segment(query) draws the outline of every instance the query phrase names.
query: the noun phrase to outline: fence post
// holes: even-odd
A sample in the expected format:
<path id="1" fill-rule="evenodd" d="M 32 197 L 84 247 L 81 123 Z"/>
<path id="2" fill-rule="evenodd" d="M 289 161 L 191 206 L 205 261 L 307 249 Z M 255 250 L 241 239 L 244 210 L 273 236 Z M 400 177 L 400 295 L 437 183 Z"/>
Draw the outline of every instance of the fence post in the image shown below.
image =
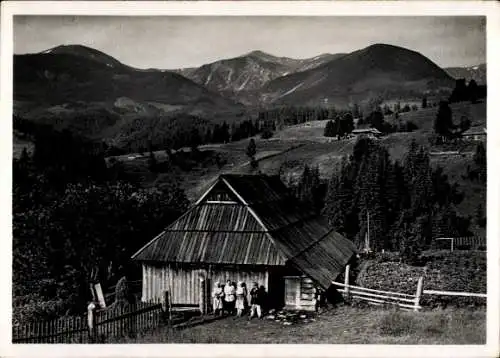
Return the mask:
<path id="1" fill-rule="evenodd" d="M 417 287 L 417 291 L 416 293 L 414 311 L 418 312 L 420 304 L 420 299 L 423 292 L 423 277 L 420 277 L 418 281 Z"/>
<path id="2" fill-rule="evenodd" d="M 88 315 L 88 327 L 89 339 L 91 343 L 95 343 L 97 334 L 96 333 L 96 325 L 95 327 L 96 320 L 95 313 L 96 305 L 92 302 L 88 305 L 87 309 Z"/>
<path id="3" fill-rule="evenodd" d="M 349 278 L 350 264 L 346 265 L 344 283 L 345 285 L 344 290 L 344 299 L 347 300 L 349 299 Z"/>

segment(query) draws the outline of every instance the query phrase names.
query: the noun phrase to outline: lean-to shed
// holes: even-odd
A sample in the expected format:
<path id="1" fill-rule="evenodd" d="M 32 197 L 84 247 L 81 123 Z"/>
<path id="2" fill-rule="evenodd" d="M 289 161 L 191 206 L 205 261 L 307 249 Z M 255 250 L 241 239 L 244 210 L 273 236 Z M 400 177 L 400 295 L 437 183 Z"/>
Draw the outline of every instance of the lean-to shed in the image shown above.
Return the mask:
<path id="1" fill-rule="evenodd" d="M 150 242 L 133 255 L 133 259 L 142 262 L 143 274 L 143 284 L 142 297 L 144 301 L 160 298 L 166 289 L 171 293 L 171 302 L 178 305 L 197 306 L 205 293 L 200 284 L 201 278 L 211 286 L 218 281 L 225 284 L 226 280 L 245 282 L 249 287 L 254 281 L 265 287 L 271 304 L 276 307 L 283 306 L 302 308 L 312 303 L 311 288 L 315 284 L 327 289 L 357 252 L 353 243 L 328 227 L 326 220 L 290 196 L 287 189 L 278 176 L 227 174 L 219 177 L 188 211 Z"/>

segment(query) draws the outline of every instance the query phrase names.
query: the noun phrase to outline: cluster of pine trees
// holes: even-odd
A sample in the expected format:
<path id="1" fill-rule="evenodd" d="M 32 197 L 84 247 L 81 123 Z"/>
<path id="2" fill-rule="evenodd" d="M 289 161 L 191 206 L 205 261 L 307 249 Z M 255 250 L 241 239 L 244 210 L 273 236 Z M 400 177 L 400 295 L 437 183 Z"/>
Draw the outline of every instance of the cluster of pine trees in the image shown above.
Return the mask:
<path id="1" fill-rule="evenodd" d="M 268 121 L 273 122 L 279 125 L 294 125 L 316 120 L 324 120 L 330 118 L 335 118 L 337 114 L 337 110 L 333 107 L 328 108 L 318 107 L 294 107 L 285 106 L 281 107 L 258 111 L 258 119 L 262 121 Z"/>
<path id="2" fill-rule="evenodd" d="M 143 137 L 142 140 L 134 140 L 121 154 L 136 151 L 142 153 L 149 151 L 166 150 L 177 150 L 184 147 L 195 148 L 200 145 L 207 144 L 227 143 L 247 138 L 263 133 L 264 129 L 259 120 L 246 119 L 238 123 L 234 123 L 230 126 L 225 120 L 221 123 L 211 124 L 201 121 L 197 121 L 191 124 L 174 126 L 171 125 L 167 128 L 155 128 L 154 132 L 149 135 Z"/>
<path id="3" fill-rule="evenodd" d="M 353 117 L 351 113 L 347 113 L 342 117 L 338 116 L 336 119 L 328 121 L 325 127 L 324 136 L 329 137 L 337 137 L 341 138 L 352 132 L 354 128 L 354 124 Z"/>
<path id="4" fill-rule="evenodd" d="M 467 117 L 463 116 L 458 124 L 453 121 L 453 113 L 448 101 L 440 101 L 438 110 L 433 124 L 434 132 L 438 139 L 433 140 L 437 143 L 434 144 L 440 144 L 444 141 L 452 140 L 461 137 L 461 134 L 469 129 L 471 125 L 471 121 Z"/>
<path id="5" fill-rule="evenodd" d="M 486 86 L 479 86 L 474 79 L 470 80 L 468 84 L 465 79 L 458 79 L 454 89 L 448 100 L 451 103 L 467 101 L 474 103 L 480 99 L 486 97 Z"/>
<path id="6" fill-rule="evenodd" d="M 463 198 L 457 184 L 450 184 L 441 167 L 432 169 L 428 152 L 424 147 L 419 147 L 413 140 L 403 162 L 391 160 L 387 149 L 375 141 L 367 138 L 358 139 L 351 155 L 343 158 L 338 169 L 327 183 L 321 182 L 317 168 L 310 169 L 306 167 L 299 182 L 294 189 L 297 196 L 302 200 L 312 203 L 327 216 L 332 227 L 357 243 L 360 247 L 364 245 L 368 227 L 368 217 L 370 230 L 370 249 L 377 250 L 399 251 L 404 260 L 410 261 L 416 258 L 421 250 L 430 247 L 432 238 L 442 236 L 469 236 L 469 218 L 460 217 L 457 213 L 456 206 Z"/>

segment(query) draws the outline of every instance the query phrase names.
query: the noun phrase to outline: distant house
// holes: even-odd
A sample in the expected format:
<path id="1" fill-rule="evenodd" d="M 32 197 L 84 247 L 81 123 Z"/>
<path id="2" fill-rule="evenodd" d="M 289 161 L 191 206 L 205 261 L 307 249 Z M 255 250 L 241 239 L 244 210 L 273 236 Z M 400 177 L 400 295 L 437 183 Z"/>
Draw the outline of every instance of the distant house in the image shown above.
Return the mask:
<path id="1" fill-rule="evenodd" d="M 462 139 L 466 140 L 477 141 L 482 141 L 486 140 L 487 132 L 486 133 L 486 128 L 482 127 L 471 127 L 471 128 L 461 134 Z"/>
<path id="2" fill-rule="evenodd" d="M 225 283 L 227 279 L 244 282 L 250 287 L 254 281 L 266 288 L 271 306 L 295 309 L 313 309 L 313 290 L 315 285 L 328 289 L 333 281 L 344 271 L 345 265 L 356 256 L 356 249 L 353 243 L 328 227 L 326 219 L 318 215 L 311 209 L 290 196 L 287 189 L 278 176 L 252 175 L 226 175 L 219 177 L 188 211 L 150 242 L 133 255 L 133 259 L 142 263 L 143 275 L 142 301 L 159 299 L 167 289 L 171 294 L 171 301 L 174 305 L 197 306 L 204 301 L 215 282 Z M 202 276 L 205 284 L 199 284 Z"/>
<path id="3" fill-rule="evenodd" d="M 375 128 L 369 127 L 362 127 L 360 128 L 355 129 L 352 131 L 352 135 L 359 137 L 377 138 L 384 134 Z"/>

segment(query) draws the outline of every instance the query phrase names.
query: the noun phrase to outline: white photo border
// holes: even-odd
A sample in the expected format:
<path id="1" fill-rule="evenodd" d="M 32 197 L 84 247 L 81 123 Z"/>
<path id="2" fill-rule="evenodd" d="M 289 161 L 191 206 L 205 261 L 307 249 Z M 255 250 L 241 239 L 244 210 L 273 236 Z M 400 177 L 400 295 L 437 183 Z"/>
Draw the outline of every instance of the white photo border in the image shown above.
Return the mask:
<path id="1" fill-rule="evenodd" d="M 499 214 L 499 170 L 497 164 L 500 157 L 500 143 L 491 137 L 499 134 L 500 120 L 499 102 L 500 96 L 500 45 L 500 5 L 493 1 L 303 1 L 100 1 L 7 1 L 1 3 L 1 67 L 0 82 L 1 137 L 2 163 L 0 177 L 2 188 L 0 200 L 2 227 L 1 267 L 0 273 L 4 287 L 1 293 L 0 328 L 1 337 L 0 356 L 67 357 L 171 357 L 401 357 L 500 357 L 499 344 L 499 271 L 500 267 L 499 244 L 500 237 L 499 224 L 495 219 Z M 487 272 L 488 293 L 487 304 L 487 345 L 430 346 L 426 345 L 254 345 L 184 345 L 180 344 L 74 345 L 11 344 L 12 254 L 12 130 L 13 92 L 12 88 L 13 48 L 13 19 L 15 15 L 162 16 L 487 16 L 487 76 L 488 90 L 487 115 L 487 127 L 490 138 L 487 142 L 488 163 L 487 210 L 488 267 Z"/>

